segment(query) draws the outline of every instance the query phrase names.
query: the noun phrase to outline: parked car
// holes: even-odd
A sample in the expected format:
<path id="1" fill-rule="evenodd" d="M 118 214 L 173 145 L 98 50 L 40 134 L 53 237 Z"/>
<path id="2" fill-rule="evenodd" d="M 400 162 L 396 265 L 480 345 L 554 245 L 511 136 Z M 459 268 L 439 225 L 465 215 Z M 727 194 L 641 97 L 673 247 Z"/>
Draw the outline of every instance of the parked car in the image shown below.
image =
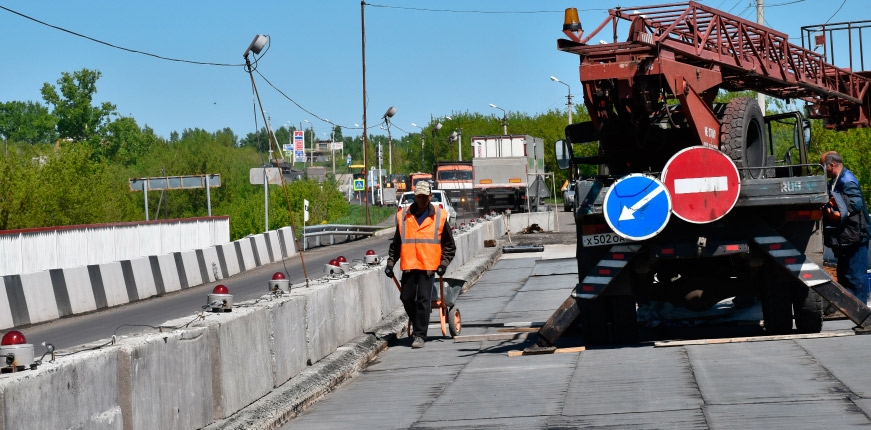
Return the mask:
<path id="1" fill-rule="evenodd" d="M 448 223 L 450 227 L 456 226 L 456 211 L 451 204 L 447 196 L 443 190 L 433 190 L 431 203 L 435 206 L 445 209 L 449 215 Z M 404 192 L 398 202 L 398 206 L 400 209 L 409 205 L 414 202 L 414 192 Z"/>
<path id="2" fill-rule="evenodd" d="M 564 211 L 573 211 L 575 207 L 575 186 L 576 188 L 575 182 L 570 181 L 563 193 L 564 203 Z"/>

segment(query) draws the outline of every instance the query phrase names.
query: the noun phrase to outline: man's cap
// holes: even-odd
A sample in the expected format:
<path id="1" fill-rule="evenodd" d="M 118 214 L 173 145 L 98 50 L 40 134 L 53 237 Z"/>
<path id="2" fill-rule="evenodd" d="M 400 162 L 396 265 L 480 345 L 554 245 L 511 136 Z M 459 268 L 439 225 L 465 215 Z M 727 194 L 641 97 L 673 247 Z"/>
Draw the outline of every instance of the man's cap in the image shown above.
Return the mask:
<path id="1" fill-rule="evenodd" d="M 421 181 L 416 184 L 415 189 L 415 195 L 430 195 L 431 193 L 431 187 L 429 182 L 425 181 Z"/>

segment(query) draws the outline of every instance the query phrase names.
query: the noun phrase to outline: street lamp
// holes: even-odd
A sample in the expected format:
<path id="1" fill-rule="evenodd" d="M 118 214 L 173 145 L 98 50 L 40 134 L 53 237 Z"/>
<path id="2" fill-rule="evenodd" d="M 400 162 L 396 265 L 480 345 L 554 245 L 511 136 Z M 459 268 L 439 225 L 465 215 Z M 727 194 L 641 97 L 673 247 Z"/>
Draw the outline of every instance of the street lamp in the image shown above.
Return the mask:
<path id="1" fill-rule="evenodd" d="M 434 153 L 434 163 L 438 162 L 437 161 L 437 147 L 435 137 L 436 132 L 437 132 L 443 127 L 442 123 L 438 122 L 437 123 L 437 124 L 433 126 L 431 133 L 432 133 L 432 137 Z"/>
<path id="2" fill-rule="evenodd" d="M 568 88 L 567 102 L 568 110 L 568 115 L 569 125 L 573 124 L 572 123 L 572 98 L 570 86 L 566 83 L 561 81 L 553 76 L 549 76 L 552 81 L 560 83 L 564 85 Z"/>
<path id="3" fill-rule="evenodd" d="M 388 134 L 388 147 L 389 151 L 388 160 L 389 170 L 389 174 L 392 175 L 392 136 L 390 130 L 390 119 L 396 114 L 397 110 L 394 106 L 390 106 L 385 113 L 382 118 L 384 119 Z"/>
<path id="4" fill-rule="evenodd" d="M 415 123 L 411 123 L 412 127 L 416 127 L 421 129 L 421 172 L 423 172 L 424 168 L 424 148 L 425 136 L 423 127 L 419 126 Z"/>
<path id="5" fill-rule="evenodd" d="M 491 103 L 489 106 L 500 110 L 503 112 L 503 119 L 502 123 L 503 127 L 503 133 L 504 135 L 508 135 L 507 130 L 507 115 L 504 109 Z"/>
<path id="6" fill-rule="evenodd" d="M 457 141 L 458 137 L 458 135 L 457 131 L 452 131 L 450 135 L 448 137 L 449 142 L 452 142 Z M 460 149 L 459 144 L 458 142 L 458 150 Z"/>

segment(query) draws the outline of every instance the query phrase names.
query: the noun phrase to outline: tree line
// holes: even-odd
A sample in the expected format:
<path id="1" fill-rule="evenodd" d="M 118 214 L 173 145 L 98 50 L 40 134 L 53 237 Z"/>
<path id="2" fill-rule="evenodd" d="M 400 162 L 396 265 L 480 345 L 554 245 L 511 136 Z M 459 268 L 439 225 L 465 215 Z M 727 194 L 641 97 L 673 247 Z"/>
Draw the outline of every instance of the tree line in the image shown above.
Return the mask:
<path id="1" fill-rule="evenodd" d="M 62 75 L 54 85 L 45 83 L 41 89 L 42 101 L 10 101 L 0 103 L 0 135 L 3 139 L 3 155 L 0 159 L 0 230 L 144 220 L 144 205 L 142 192 L 129 192 L 128 179 L 140 177 L 208 174 L 221 173 L 222 186 L 211 191 L 212 214 L 231 216 L 231 237 L 235 239 L 264 230 L 262 187 L 249 184 L 249 170 L 267 163 L 269 141 L 266 127 L 241 137 L 229 128 L 214 131 L 192 128 L 172 132 L 168 139 L 156 135 L 148 125 L 139 125 L 133 116 L 118 115 L 115 105 L 108 102 L 94 103 L 100 71 L 84 69 Z M 388 148 L 390 139 L 379 123 L 370 128 L 366 148 L 369 166 L 377 165 L 377 145 L 383 147 L 383 166 L 386 170 L 391 154 L 392 172 L 430 171 L 434 160 L 456 160 L 461 150 L 463 160 L 471 160 L 471 136 L 502 135 L 502 118 L 473 112 L 452 112 L 449 118 L 435 118 L 415 131 L 391 123 L 392 151 Z M 844 157 L 846 165 L 859 177 L 868 198 L 871 176 L 871 131 L 865 128 L 839 132 L 825 129 L 821 121 L 813 120 L 812 159 L 829 150 L 838 150 Z M 323 185 L 311 180 L 288 183 L 288 197 L 296 225 L 302 226 L 302 199 L 311 201 L 309 224 L 345 219 L 351 211 L 332 178 Z M 508 134 L 528 134 L 544 140 L 546 170 L 554 172 L 558 188 L 569 174 L 557 169 L 552 142 L 563 138 L 568 115 L 563 109 L 534 114 L 511 112 L 507 115 Z M 178 190 L 148 193 L 150 218 L 178 218 L 204 216 L 208 213 L 205 190 Z M 270 229 L 291 224 L 284 194 L 278 187 L 270 187 Z M 335 140 L 344 142 L 344 155 L 351 155 L 353 164 L 363 164 L 363 136 L 344 136 L 341 126 L 331 130 Z M 283 126 L 273 132 L 277 145 L 289 143 L 295 127 Z M 594 144 L 575 145 L 576 155 L 593 155 L 598 150 Z M 582 103 L 573 112 L 575 123 L 590 119 Z M 770 112 L 787 109 L 786 104 L 776 101 L 770 105 Z M 350 173 L 342 160 L 337 160 L 336 173 Z M 461 145 L 449 138 L 452 132 L 462 133 Z M 755 96 L 755 93 L 723 95 L 720 102 L 737 95 Z M 308 143 L 315 136 L 310 129 L 304 129 Z M 594 174 L 591 165 L 583 173 Z M 434 132 L 437 122 L 444 126 Z"/>

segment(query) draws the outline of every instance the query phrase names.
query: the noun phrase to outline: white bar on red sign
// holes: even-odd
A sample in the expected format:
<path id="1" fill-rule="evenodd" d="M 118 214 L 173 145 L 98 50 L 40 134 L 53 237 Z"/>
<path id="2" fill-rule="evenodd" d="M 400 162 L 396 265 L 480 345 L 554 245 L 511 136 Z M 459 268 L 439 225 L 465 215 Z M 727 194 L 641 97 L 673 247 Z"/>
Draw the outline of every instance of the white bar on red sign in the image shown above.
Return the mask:
<path id="1" fill-rule="evenodd" d="M 728 182 L 727 177 L 723 176 L 718 177 L 689 178 L 685 179 L 675 179 L 674 184 L 675 194 L 683 194 L 707 192 L 726 191 L 728 190 Z"/>

